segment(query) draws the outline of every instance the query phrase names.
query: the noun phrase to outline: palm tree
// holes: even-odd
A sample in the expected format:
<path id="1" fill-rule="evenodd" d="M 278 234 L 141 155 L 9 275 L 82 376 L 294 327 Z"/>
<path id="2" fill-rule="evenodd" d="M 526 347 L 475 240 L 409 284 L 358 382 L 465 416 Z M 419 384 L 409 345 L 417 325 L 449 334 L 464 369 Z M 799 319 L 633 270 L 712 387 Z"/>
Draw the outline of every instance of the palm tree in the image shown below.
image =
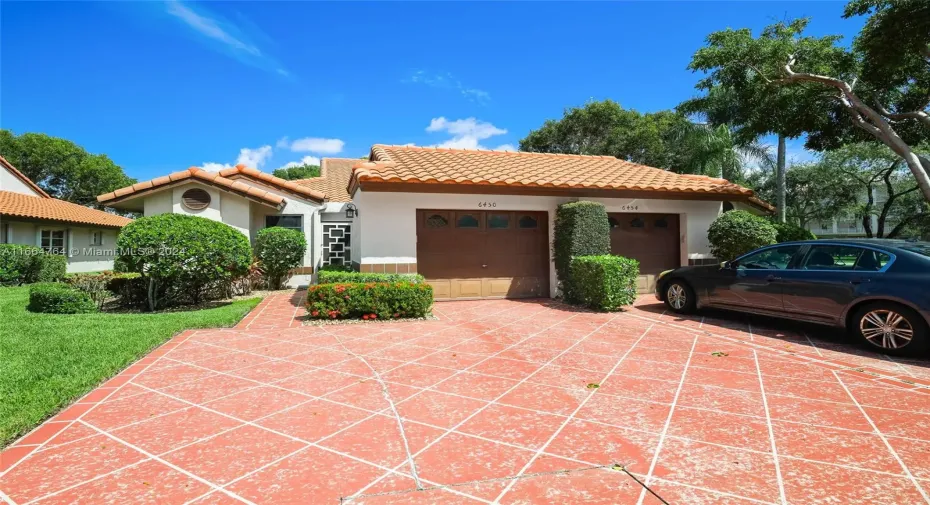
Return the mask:
<path id="1" fill-rule="evenodd" d="M 769 146 L 754 141 L 744 143 L 737 140 L 731 128 L 727 125 L 712 126 L 705 123 L 694 123 L 688 122 L 677 127 L 672 135 L 672 140 L 677 146 L 678 157 L 677 172 L 722 177 L 732 182 L 744 181 L 744 171 L 753 161 L 758 162 L 760 166 L 767 167 L 775 164 Z"/>

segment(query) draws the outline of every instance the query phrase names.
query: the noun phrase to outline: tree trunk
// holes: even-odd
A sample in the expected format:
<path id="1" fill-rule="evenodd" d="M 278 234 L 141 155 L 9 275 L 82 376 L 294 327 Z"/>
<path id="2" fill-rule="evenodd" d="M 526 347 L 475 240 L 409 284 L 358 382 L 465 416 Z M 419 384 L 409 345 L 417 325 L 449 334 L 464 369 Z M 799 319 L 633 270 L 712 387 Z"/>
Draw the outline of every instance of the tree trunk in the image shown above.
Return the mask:
<path id="1" fill-rule="evenodd" d="M 777 203 L 778 221 L 781 223 L 786 223 L 786 141 L 784 136 L 780 135 L 778 137 L 776 172 L 776 183 Z"/>

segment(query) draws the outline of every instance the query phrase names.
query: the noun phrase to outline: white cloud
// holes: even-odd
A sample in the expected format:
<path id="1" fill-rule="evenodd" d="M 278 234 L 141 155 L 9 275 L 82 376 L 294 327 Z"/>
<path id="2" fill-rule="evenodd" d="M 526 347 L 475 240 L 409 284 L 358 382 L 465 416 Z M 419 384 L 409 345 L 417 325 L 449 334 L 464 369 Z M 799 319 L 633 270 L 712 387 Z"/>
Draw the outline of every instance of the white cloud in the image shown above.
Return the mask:
<path id="1" fill-rule="evenodd" d="M 251 168 L 260 169 L 272 155 L 272 148 L 269 144 L 256 148 L 242 148 L 235 164 L 209 162 L 203 163 L 202 168 L 207 171 L 216 172 L 224 169 L 231 168 L 236 165 L 241 164 Z"/>
<path id="2" fill-rule="evenodd" d="M 254 25 L 240 15 L 237 23 L 225 19 L 218 13 L 203 4 L 186 4 L 180 0 L 166 0 L 164 4 L 166 12 L 203 37 L 201 41 L 214 48 L 229 55 L 242 62 L 268 71 L 272 71 L 284 77 L 289 77 L 290 73 L 270 55 L 264 53 L 253 40 L 258 39 L 268 39 L 266 35 L 260 33 Z"/>
<path id="3" fill-rule="evenodd" d="M 306 165 L 320 165 L 320 158 L 313 156 L 305 156 L 299 161 L 295 161 L 289 162 L 278 168 L 283 169 Z"/>
<path id="4" fill-rule="evenodd" d="M 465 85 L 450 73 L 435 73 L 424 70 L 418 70 L 413 72 L 410 76 L 402 81 L 407 83 L 422 84 L 431 87 L 442 89 L 448 89 L 458 91 L 461 95 L 470 100 L 482 104 L 486 104 L 491 98 L 489 93 L 483 90 Z"/>
<path id="5" fill-rule="evenodd" d="M 279 139 L 276 143 L 276 147 L 281 149 L 285 149 L 289 148 L 290 143 L 288 135 Z"/>
<path id="6" fill-rule="evenodd" d="M 482 145 L 480 141 L 485 140 L 494 136 L 506 134 L 508 130 L 499 128 L 488 122 L 478 120 L 473 117 L 451 121 L 444 117 L 439 117 L 431 120 L 430 124 L 425 130 L 430 133 L 443 132 L 450 134 L 451 138 L 433 146 L 434 147 L 461 149 L 479 149 L 488 150 L 489 148 Z M 497 147 L 496 150 L 513 151 L 517 149 L 511 144 L 504 144 Z"/>
<path id="7" fill-rule="evenodd" d="M 297 139 L 290 143 L 290 149 L 295 152 L 310 152 L 324 154 L 336 154 L 342 151 L 345 142 L 339 139 L 333 139 L 308 137 L 306 138 Z M 281 141 L 287 141 L 286 138 Z"/>

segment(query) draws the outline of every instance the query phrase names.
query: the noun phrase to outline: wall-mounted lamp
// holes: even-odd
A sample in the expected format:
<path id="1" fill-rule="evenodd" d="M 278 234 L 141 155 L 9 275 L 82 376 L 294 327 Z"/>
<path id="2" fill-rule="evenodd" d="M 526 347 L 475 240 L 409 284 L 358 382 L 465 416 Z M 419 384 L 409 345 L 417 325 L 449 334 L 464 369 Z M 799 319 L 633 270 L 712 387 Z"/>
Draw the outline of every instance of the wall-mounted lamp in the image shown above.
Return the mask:
<path id="1" fill-rule="evenodd" d="M 358 208 L 352 203 L 348 203 L 345 207 L 345 217 L 348 219 L 352 219 L 360 215 Z"/>

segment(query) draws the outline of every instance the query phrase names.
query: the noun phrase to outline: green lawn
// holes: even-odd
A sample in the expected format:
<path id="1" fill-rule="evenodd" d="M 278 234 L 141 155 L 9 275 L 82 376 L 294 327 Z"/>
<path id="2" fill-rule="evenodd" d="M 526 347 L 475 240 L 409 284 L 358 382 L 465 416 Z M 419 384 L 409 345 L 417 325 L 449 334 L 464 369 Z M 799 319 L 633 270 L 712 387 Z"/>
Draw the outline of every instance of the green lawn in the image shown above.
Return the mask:
<path id="1" fill-rule="evenodd" d="M 260 302 L 259 298 L 238 301 L 214 308 L 181 312 L 146 314 L 137 313 L 60 315 L 31 313 L 25 310 L 28 300 L 28 287 L 0 288 L 0 447 L 5 446 L 41 422 L 177 333 L 185 329 L 232 326 Z"/>

